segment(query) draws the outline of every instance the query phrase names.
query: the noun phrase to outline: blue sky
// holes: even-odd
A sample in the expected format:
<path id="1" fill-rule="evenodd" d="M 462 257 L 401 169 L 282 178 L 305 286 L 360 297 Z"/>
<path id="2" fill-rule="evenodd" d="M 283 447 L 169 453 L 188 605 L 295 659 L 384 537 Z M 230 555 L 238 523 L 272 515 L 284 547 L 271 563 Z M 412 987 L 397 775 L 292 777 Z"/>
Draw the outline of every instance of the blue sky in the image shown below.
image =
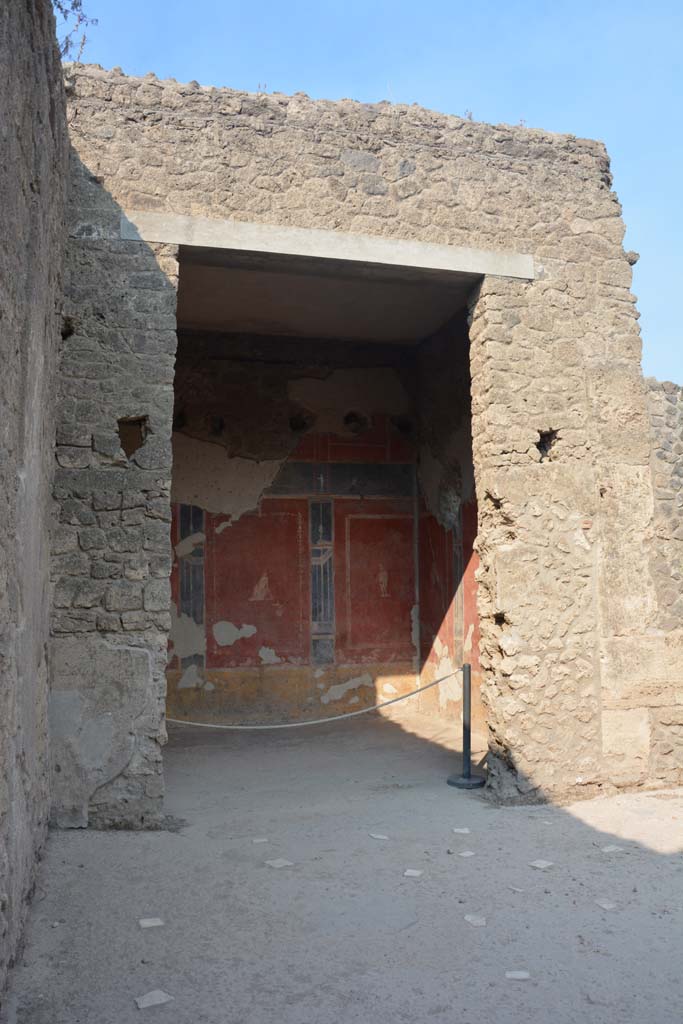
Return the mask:
<path id="1" fill-rule="evenodd" d="M 158 76 L 254 91 L 306 92 L 314 98 L 403 101 L 462 116 L 469 109 L 476 120 L 517 124 L 601 139 L 607 144 L 627 226 L 626 246 L 642 254 L 633 276 L 643 331 L 644 372 L 683 384 L 683 340 L 678 303 L 683 294 L 683 279 L 676 243 L 683 235 L 683 58 L 683 4 L 678 0 L 468 0 L 343 0 L 258 0 L 84 0 L 84 9 L 100 23 L 91 29 L 83 60 L 138 75 L 153 70 Z"/>

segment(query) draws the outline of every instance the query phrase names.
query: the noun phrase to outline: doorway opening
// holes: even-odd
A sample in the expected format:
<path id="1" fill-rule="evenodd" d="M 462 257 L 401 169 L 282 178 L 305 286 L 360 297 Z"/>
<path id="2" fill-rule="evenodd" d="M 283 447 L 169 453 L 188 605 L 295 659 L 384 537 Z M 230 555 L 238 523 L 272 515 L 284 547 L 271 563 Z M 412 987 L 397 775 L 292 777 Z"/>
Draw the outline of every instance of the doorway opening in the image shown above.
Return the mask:
<path id="1" fill-rule="evenodd" d="M 167 715 L 183 721 L 222 724 L 282 723 L 325 718 L 389 701 L 441 678 L 443 682 L 408 701 L 414 711 L 456 719 L 461 709 L 461 663 L 472 664 L 475 745 L 485 746 L 485 725 L 480 700 L 479 632 L 476 606 L 477 514 L 472 461 L 467 299 L 478 279 L 475 275 L 181 246 L 173 443 L 172 516 L 172 625 L 169 649 Z"/>

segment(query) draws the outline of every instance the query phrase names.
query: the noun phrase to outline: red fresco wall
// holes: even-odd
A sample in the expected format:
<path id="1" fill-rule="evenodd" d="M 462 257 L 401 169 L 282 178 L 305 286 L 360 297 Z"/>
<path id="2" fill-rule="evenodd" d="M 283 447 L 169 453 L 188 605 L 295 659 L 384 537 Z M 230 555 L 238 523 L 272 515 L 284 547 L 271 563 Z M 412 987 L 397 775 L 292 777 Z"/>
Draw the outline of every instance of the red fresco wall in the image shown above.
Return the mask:
<path id="1" fill-rule="evenodd" d="M 263 499 L 257 512 L 246 514 L 224 529 L 225 517 L 208 514 L 206 531 L 205 598 L 207 633 L 206 668 L 227 668 L 262 664 L 258 651 L 265 647 L 277 652 L 277 657 L 292 664 L 303 664 L 309 661 L 310 635 L 309 593 L 308 502 L 300 499 Z M 231 645 L 219 645 L 211 626 L 224 619 L 238 626 L 251 625 L 256 627 L 255 635 L 243 637 Z"/>
<path id="2" fill-rule="evenodd" d="M 357 438 L 310 433 L 301 440 L 284 468 L 292 471 L 278 494 L 264 494 L 257 508 L 231 523 L 226 516 L 203 513 L 203 619 L 207 649 L 199 670 L 218 687 L 237 670 L 263 673 L 290 665 L 292 690 L 322 699 L 316 689 L 321 674 L 311 650 L 319 629 L 312 620 L 312 563 L 320 549 L 312 535 L 311 504 L 332 502 L 332 527 L 327 557 L 331 558 L 334 596 L 333 654 L 324 667 L 326 674 L 336 666 L 370 666 L 376 678 L 383 665 L 405 675 L 411 689 L 410 672 L 439 664 L 439 650 L 447 647 L 450 658 L 460 657 L 470 626 L 472 647 L 469 659 L 477 668 L 479 639 L 474 572 L 479 561 L 472 547 L 476 531 L 476 506 L 472 502 L 463 508 L 461 551 L 453 531 L 446 531 L 412 494 L 335 495 L 330 489 L 335 481 L 355 479 L 353 472 L 334 476 L 334 466 L 364 466 L 365 479 L 373 478 L 371 466 L 393 466 L 405 473 L 385 475 L 390 486 L 412 488 L 415 448 L 385 417 L 375 416 L 371 428 Z M 415 548 L 419 550 L 420 644 L 418 667 L 413 612 L 416 603 Z M 219 623 L 230 623 L 243 633 L 233 643 L 220 643 L 213 629 Z M 179 559 L 175 557 L 171 581 L 173 602 L 180 608 Z M 179 506 L 174 506 L 172 529 L 174 549 L 180 539 Z M 169 695 L 173 673 L 176 686 L 183 667 L 173 657 L 169 663 Z M 299 482 L 309 480 L 319 489 L 295 493 Z M 196 699 L 187 690 L 175 693 L 182 702 Z M 201 700 L 218 701 L 217 694 L 204 692 Z M 268 693 L 263 677 L 259 693 Z M 287 683 L 280 673 L 278 687 Z"/>

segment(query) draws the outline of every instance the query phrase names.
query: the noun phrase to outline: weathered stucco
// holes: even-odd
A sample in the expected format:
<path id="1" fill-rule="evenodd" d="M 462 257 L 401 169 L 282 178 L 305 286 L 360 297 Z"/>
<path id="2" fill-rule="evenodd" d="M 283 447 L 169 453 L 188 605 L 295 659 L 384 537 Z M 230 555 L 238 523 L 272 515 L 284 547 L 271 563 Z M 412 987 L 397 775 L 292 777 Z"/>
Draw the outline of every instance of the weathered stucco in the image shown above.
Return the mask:
<path id="1" fill-rule="evenodd" d="M 70 297 L 87 358 L 65 363 L 64 396 L 72 426 L 79 426 L 86 393 L 102 392 L 102 406 L 88 411 L 81 440 L 67 444 L 60 481 L 63 510 L 73 508 L 75 576 L 92 589 L 89 529 L 77 516 L 97 511 L 80 494 L 79 473 L 120 474 L 119 493 L 128 491 L 128 473 L 111 447 L 116 416 L 150 415 L 155 462 L 154 513 L 140 503 L 142 516 L 159 515 L 159 542 L 168 513 L 172 304 L 153 254 L 145 244 L 121 239 L 121 211 L 147 211 L 335 231 L 531 255 L 536 275 L 532 282 L 487 276 L 471 296 L 472 430 L 475 486 L 479 503 L 480 605 L 483 665 L 490 732 L 490 776 L 493 789 L 508 796 L 563 795 L 613 785 L 654 783 L 652 738 L 668 724 L 653 724 L 640 693 L 644 679 L 632 654 L 648 645 L 661 655 L 668 642 L 650 561 L 655 526 L 645 391 L 639 365 L 640 341 L 631 283 L 632 256 L 622 250 L 623 226 L 603 144 L 534 130 L 478 124 L 412 107 L 310 101 L 306 96 L 252 95 L 79 67 L 69 79 L 71 137 L 75 149 L 71 268 L 80 267 Z M 96 605 L 82 611 L 65 608 L 61 620 L 114 631 L 102 639 L 110 645 L 124 626 L 147 645 L 146 617 L 103 619 Z M 148 636 L 161 647 L 166 619 L 160 609 Z M 149 402 L 151 380 L 164 398 L 155 415 Z M 153 376 L 146 355 L 150 343 L 159 345 Z M 128 571 L 127 556 L 113 560 L 124 579 Z M 104 533 L 97 541 L 110 550 L 105 525 L 90 522 Z"/>
<path id="2" fill-rule="evenodd" d="M 0 6 L 0 214 L 2 245 L 0 249 L 0 568 L 0 993 L 19 940 L 27 898 L 33 889 L 36 858 L 45 837 L 48 809 L 48 764 L 47 707 L 48 679 L 48 526 L 53 459 L 55 370 L 60 328 L 60 279 L 64 224 L 67 143 L 64 104 L 51 5 L 45 0 L 27 4 L 21 0 L 8 0 Z"/>

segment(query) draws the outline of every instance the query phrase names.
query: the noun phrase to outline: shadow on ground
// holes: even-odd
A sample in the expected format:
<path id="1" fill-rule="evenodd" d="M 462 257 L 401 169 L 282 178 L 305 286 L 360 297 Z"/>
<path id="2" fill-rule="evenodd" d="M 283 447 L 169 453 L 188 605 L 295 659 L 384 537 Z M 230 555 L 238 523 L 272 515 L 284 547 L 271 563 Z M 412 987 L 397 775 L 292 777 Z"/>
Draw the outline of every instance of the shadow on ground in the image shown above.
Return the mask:
<path id="1" fill-rule="evenodd" d="M 498 807 L 481 795 L 453 790 L 444 779 L 458 767 L 451 729 L 436 724 L 428 740 L 416 717 L 398 722 L 371 716 L 332 725 L 280 732 L 237 734 L 174 726 L 165 756 L 168 814 L 187 823 L 177 832 L 56 832 L 51 835 L 30 919 L 25 954 L 14 972 L 1 1024 L 125 1024 L 146 1019 L 191 1024 L 387 1024 L 430 1021 L 507 1024 L 669 1022 L 683 1013 L 680 949 L 683 934 L 683 791 L 602 798 L 570 806 Z M 145 1011 L 136 1009 L 133 998 L 155 989 L 163 989 L 174 1001 Z M 163 927 L 141 930 L 141 917 L 162 917 Z M 529 972 L 527 981 L 506 978 L 509 971 Z M 552 862 L 545 870 L 529 866 L 536 859 Z M 266 864 L 279 858 L 292 863 L 279 868 Z"/>

